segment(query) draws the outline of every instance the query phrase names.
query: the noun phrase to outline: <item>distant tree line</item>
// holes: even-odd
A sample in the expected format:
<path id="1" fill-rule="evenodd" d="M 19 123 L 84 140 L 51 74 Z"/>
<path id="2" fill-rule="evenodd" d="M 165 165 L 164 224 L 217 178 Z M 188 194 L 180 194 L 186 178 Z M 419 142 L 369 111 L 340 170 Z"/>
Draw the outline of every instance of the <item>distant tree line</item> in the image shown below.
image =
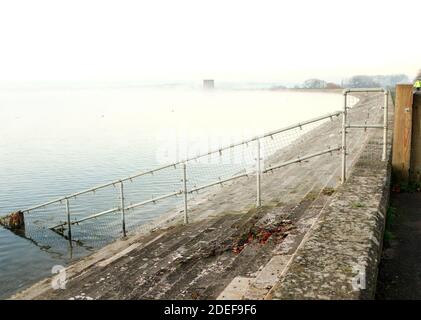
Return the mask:
<path id="1" fill-rule="evenodd" d="M 304 82 L 302 86 L 302 88 L 311 89 L 332 89 L 339 88 L 341 87 L 337 84 L 330 82 L 325 81 L 320 79 L 312 78 L 314 79 L 309 79 Z"/>
<path id="2" fill-rule="evenodd" d="M 325 89 L 348 88 L 366 88 L 381 87 L 390 88 L 394 87 L 399 83 L 409 83 L 411 82 L 408 76 L 404 74 L 394 74 L 390 75 L 378 75 L 374 76 L 362 75 L 357 75 L 343 81 L 342 81 L 341 85 L 332 82 L 328 82 L 320 79 L 314 78 L 306 80 L 302 85 L 296 86 L 296 88 L 317 89 Z"/>
<path id="3" fill-rule="evenodd" d="M 408 76 L 404 74 L 397 74 L 393 75 L 378 75 L 374 76 L 360 75 L 354 76 L 344 81 L 343 86 L 346 87 L 356 88 L 360 88 L 367 87 L 365 88 L 380 87 L 391 88 L 395 87 L 399 83 L 409 83 L 411 82 Z"/>

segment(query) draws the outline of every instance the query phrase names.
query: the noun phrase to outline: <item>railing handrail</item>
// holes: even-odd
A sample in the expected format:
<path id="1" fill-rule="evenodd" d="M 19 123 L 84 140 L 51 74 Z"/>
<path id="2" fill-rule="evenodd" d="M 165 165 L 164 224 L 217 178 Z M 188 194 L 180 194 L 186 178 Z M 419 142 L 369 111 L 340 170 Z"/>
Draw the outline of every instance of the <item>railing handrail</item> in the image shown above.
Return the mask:
<path id="1" fill-rule="evenodd" d="M 67 199 L 75 198 L 78 196 L 111 186 L 114 186 L 119 183 L 137 178 L 138 177 L 149 174 L 185 163 L 213 154 L 242 145 L 252 142 L 256 140 L 271 136 L 306 125 L 326 119 L 341 115 L 344 111 L 337 111 L 330 113 L 304 121 L 259 135 L 254 136 L 251 138 L 222 147 L 211 151 L 188 158 L 147 171 L 143 171 L 139 173 L 120 179 L 77 192 L 66 196 L 37 205 L 21 210 L 23 213 L 32 211 L 52 204 L 61 202 Z"/>
<path id="2" fill-rule="evenodd" d="M 360 93 L 377 92 L 384 92 L 384 93 L 388 91 L 388 90 L 384 88 L 379 87 L 377 88 L 348 88 L 343 90 L 343 92 L 344 94 L 349 93 Z"/>

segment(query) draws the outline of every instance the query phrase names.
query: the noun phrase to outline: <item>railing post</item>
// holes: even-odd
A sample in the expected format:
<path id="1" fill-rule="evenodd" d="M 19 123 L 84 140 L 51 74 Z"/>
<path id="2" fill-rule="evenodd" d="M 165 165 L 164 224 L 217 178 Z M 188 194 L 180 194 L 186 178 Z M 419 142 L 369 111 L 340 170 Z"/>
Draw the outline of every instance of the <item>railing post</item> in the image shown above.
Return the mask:
<path id="1" fill-rule="evenodd" d="M 69 204 L 69 199 L 67 198 L 65 199 L 66 211 L 67 217 L 68 233 L 68 237 L 70 245 L 71 246 L 72 246 L 72 242 L 71 227 L 70 209 Z"/>
<path id="2" fill-rule="evenodd" d="M 120 206 L 121 210 L 122 226 L 123 237 L 127 236 L 126 235 L 125 215 L 125 211 L 124 196 L 124 190 L 123 183 L 124 182 L 120 181 Z"/>
<path id="3" fill-rule="evenodd" d="M 261 206 L 261 157 L 260 153 L 261 153 L 260 143 L 260 139 L 257 139 L 256 142 L 256 149 L 257 147 L 256 154 L 256 201 L 256 206 L 257 208 Z"/>
<path id="4" fill-rule="evenodd" d="M 187 207 L 188 203 L 187 194 L 187 176 L 186 163 L 184 162 L 182 166 L 183 168 L 183 187 L 184 205 L 184 223 L 187 224 L 188 224 L 188 212 Z"/>
<path id="5" fill-rule="evenodd" d="M 346 180 L 346 132 L 347 112 L 347 93 L 349 93 L 345 90 L 343 94 L 344 94 L 344 106 L 342 122 L 342 161 L 341 180 L 342 185 Z"/>
<path id="6" fill-rule="evenodd" d="M 384 92 L 384 107 L 383 126 L 383 146 L 382 157 L 382 161 L 385 161 L 386 159 L 387 145 L 387 140 L 388 120 L 388 92 L 386 89 Z"/>

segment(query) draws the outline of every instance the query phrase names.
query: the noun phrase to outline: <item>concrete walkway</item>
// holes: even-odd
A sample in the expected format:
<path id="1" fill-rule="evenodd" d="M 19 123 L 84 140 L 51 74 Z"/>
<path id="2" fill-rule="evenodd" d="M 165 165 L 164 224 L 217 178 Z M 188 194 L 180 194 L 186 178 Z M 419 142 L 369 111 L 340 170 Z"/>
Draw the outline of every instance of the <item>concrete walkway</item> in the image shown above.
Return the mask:
<path id="1" fill-rule="evenodd" d="M 329 200 L 340 182 L 340 154 L 334 154 L 317 157 L 264 175 L 262 184 L 264 206 L 256 211 L 253 205 L 255 198 L 255 180 L 246 178 L 225 186 L 191 209 L 191 223 L 186 226 L 179 224 L 147 234 L 132 236 L 125 240 L 120 240 L 100 250 L 96 253 L 67 268 L 67 282 L 65 290 L 51 290 L 51 279 L 47 279 L 16 295 L 15 299 L 248 299 L 264 299 L 275 283 L 306 234 L 317 219 L 320 212 Z M 276 155 L 278 161 L 287 161 L 296 156 L 319 151 L 329 146 L 337 146 L 340 141 L 341 119 L 337 118 L 318 127 Z M 360 103 L 351 110 L 351 118 L 357 123 L 363 123 L 371 109 L 371 117 L 381 117 L 378 97 L 374 95 L 359 95 Z M 363 130 L 352 130 L 348 137 L 349 167 L 358 156 L 370 133 Z"/>
<path id="2" fill-rule="evenodd" d="M 414 193 L 392 193 L 391 200 L 391 207 L 395 208 L 395 216 L 390 231 L 392 236 L 390 240 L 386 242 L 380 267 L 379 273 L 377 293 L 377 299 L 421 299 L 421 193 L 418 192 Z"/>

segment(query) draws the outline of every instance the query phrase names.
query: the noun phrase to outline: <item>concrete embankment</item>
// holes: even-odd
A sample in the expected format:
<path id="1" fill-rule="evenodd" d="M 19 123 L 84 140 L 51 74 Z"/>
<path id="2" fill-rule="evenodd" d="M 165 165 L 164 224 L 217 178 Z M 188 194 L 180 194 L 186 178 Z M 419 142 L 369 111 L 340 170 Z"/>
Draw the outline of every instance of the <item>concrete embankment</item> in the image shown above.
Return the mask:
<path id="1" fill-rule="evenodd" d="M 348 136 L 349 170 L 355 164 L 349 180 L 345 186 L 339 188 L 340 164 L 340 154 L 320 156 L 273 172 L 263 176 L 262 187 L 264 203 L 261 208 L 255 210 L 255 178 L 238 180 L 211 194 L 191 210 L 191 223 L 187 225 L 175 225 L 146 234 L 141 234 L 117 241 L 66 269 L 67 281 L 65 290 L 52 290 L 51 279 L 46 279 L 14 296 L 15 299 L 241 299 L 288 298 L 343 298 L 366 297 L 354 293 L 347 295 L 341 291 L 342 286 L 348 288 L 354 275 L 352 268 L 357 260 L 366 262 L 368 277 L 375 274 L 374 270 L 377 266 L 374 258 L 380 249 L 383 217 L 377 213 L 388 200 L 381 197 L 387 185 L 388 170 L 386 163 L 380 161 L 378 130 L 371 131 L 353 130 Z M 340 117 L 319 126 L 276 154 L 272 160 L 281 162 L 290 160 L 298 155 L 309 154 L 337 145 L 341 124 Z M 364 122 L 371 111 L 370 121 L 380 122 L 381 114 L 378 107 L 378 97 L 373 95 L 359 95 L 360 103 L 349 112 L 355 121 Z M 330 286 L 326 292 L 317 292 L 316 286 Z M 320 274 L 324 275 L 318 282 L 310 283 Z M 342 283 L 333 280 L 343 278 Z M 306 264 L 300 265 L 303 258 Z M 345 260 L 352 255 L 353 259 Z"/>
<path id="2" fill-rule="evenodd" d="M 382 149 L 382 132 L 374 132 L 355 164 L 348 180 L 344 185 L 340 187 L 331 201 L 321 212 L 318 221 L 309 233 L 283 273 L 280 279 L 267 296 L 268 299 L 373 299 L 376 291 L 378 269 L 382 248 L 385 219 L 389 201 L 391 168 L 391 145 L 392 133 L 389 129 L 388 136 L 388 146 L 387 161 L 380 161 Z M 389 112 L 389 124 L 393 123 L 393 112 Z"/>

